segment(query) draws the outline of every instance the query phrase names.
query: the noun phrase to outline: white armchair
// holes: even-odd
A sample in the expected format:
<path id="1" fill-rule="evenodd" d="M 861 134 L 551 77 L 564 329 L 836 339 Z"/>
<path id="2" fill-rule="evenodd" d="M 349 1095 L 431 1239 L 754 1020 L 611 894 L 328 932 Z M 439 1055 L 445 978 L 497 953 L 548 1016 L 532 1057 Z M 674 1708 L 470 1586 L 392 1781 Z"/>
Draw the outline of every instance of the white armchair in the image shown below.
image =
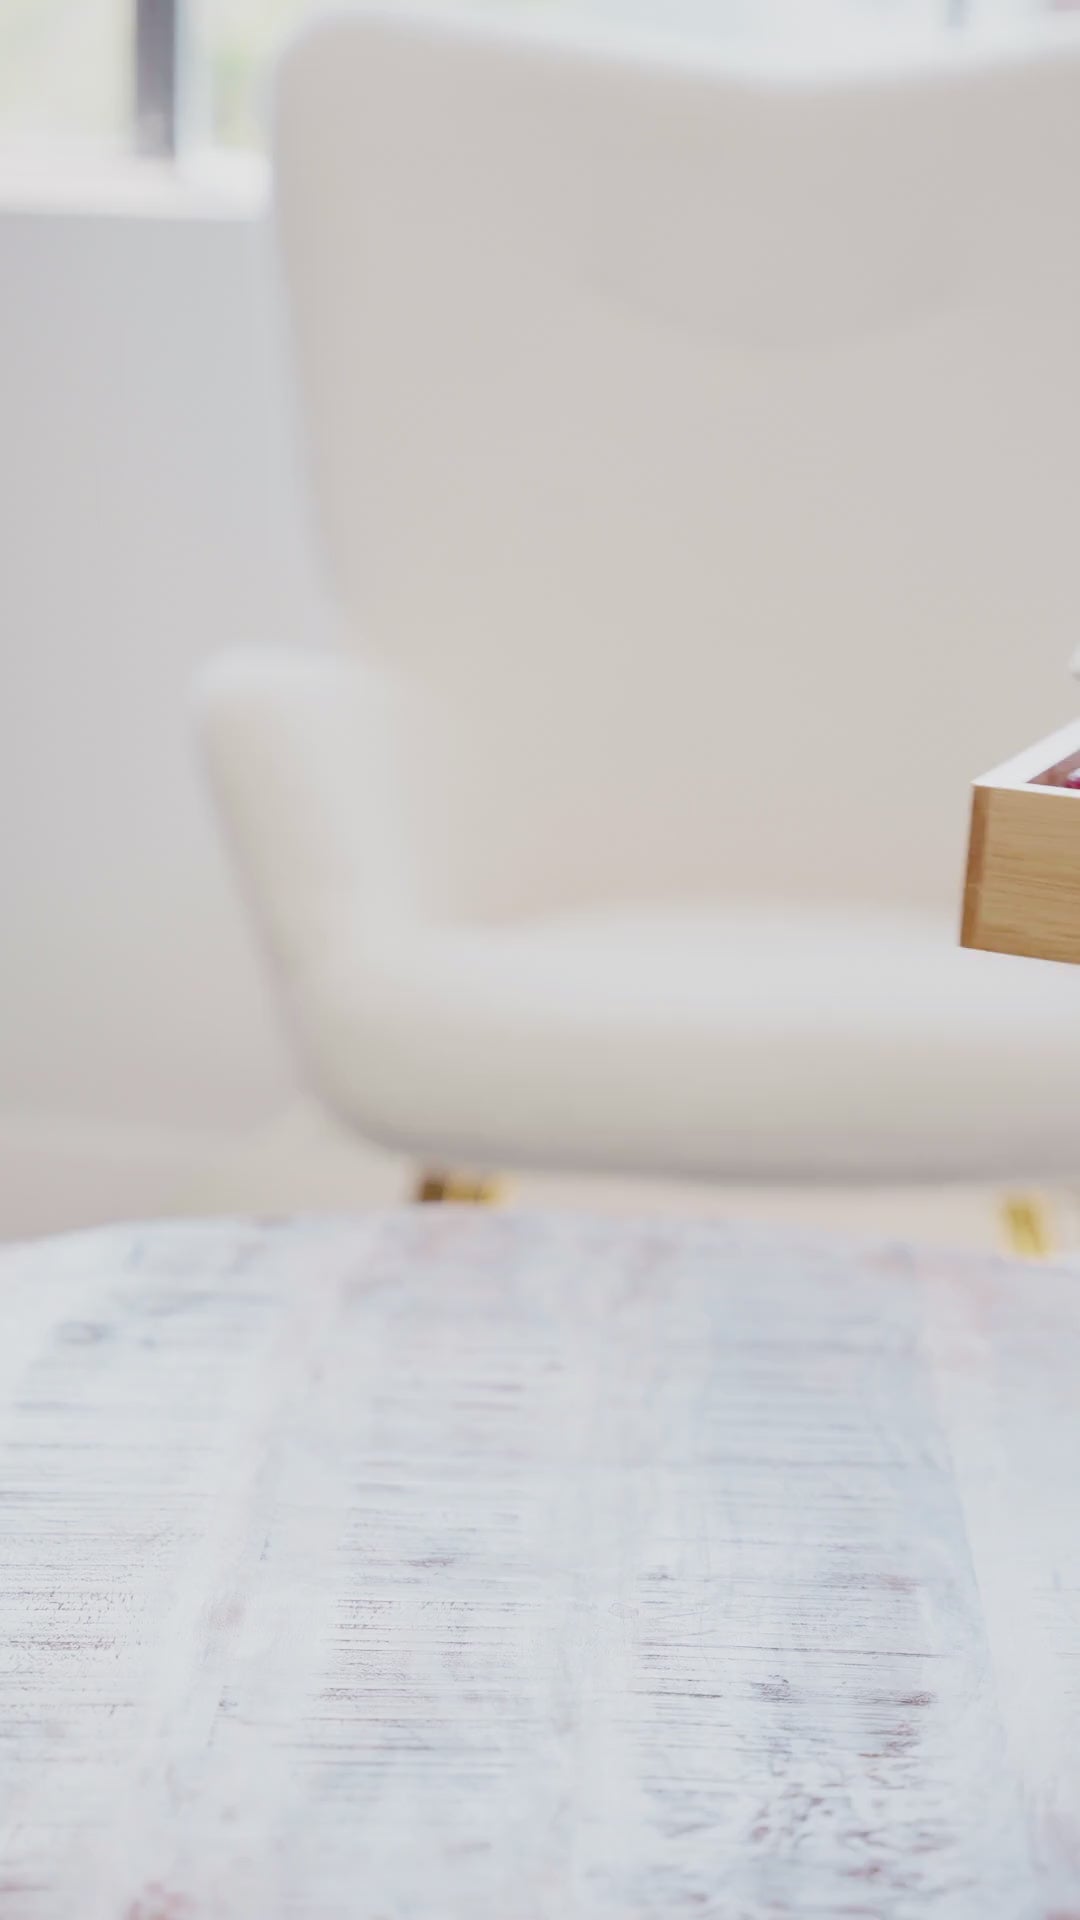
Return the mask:
<path id="1" fill-rule="evenodd" d="M 1080 163 L 1080 64 L 1073 50 L 1009 60 L 968 54 L 890 76 L 766 76 L 489 25 L 434 24 L 356 14 L 317 28 L 295 46 L 281 71 L 275 132 L 278 214 L 302 407 L 327 559 L 349 640 L 339 657 L 253 653 L 219 663 L 201 688 L 201 713 L 217 794 L 299 1047 L 324 1098 L 372 1140 L 443 1161 L 786 1179 L 1074 1173 L 1080 1153 L 1080 975 L 955 948 L 968 776 L 1058 721 L 1080 601 L 1075 557 L 1080 267 L 1073 239 Z"/>

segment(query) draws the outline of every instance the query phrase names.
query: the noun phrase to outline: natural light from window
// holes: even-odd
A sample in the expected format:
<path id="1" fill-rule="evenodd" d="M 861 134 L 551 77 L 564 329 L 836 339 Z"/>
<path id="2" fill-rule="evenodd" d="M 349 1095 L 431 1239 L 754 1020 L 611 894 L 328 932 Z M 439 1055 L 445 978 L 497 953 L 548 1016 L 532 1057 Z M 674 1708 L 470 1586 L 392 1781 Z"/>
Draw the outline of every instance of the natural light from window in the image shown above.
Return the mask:
<path id="1" fill-rule="evenodd" d="M 59 154 L 97 149 L 119 152 L 130 147 L 133 112 L 135 0 L 2 0 L 0 7 L 0 147 Z M 906 32 L 953 31 L 989 23 L 1012 27 L 1057 13 L 1075 11 L 1080 0 L 480 0 L 485 6 L 557 14 L 586 14 L 611 21 L 745 43 L 748 39 L 782 46 L 788 37 L 839 39 L 877 33 L 902 38 Z M 176 17 L 184 141 L 191 146 L 257 149 L 263 142 L 266 82 L 276 46 L 307 15 L 318 10 L 319 0 L 159 0 Z"/>

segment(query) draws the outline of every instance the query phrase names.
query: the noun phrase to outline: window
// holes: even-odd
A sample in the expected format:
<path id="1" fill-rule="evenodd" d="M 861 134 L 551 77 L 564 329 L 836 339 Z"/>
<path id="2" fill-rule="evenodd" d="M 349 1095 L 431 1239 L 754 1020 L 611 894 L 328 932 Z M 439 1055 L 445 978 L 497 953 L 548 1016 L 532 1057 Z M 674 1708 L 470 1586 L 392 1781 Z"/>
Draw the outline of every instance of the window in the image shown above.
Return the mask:
<path id="1" fill-rule="evenodd" d="M 246 146 L 260 143 L 265 116 L 265 82 L 274 52 L 289 30 L 312 8 L 312 0 L 204 0 L 202 35 L 210 135 L 217 144 Z"/>
<path id="2" fill-rule="evenodd" d="M 27 148 L 86 143 L 115 146 L 123 140 L 129 120 L 129 53 L 131 29 L 129 0 L 2 0 L 0 7 L 0 131 L 5 143 Z"/>
<path id="3" fill-rule="evenodd" d="M 0 0 L 0 147 L 55 151 L 92 148 L 170 152 L 176 136 L 194 146 L 258 147 L 263 137 L 266 79 L 274 51 L 283 38 L 320 0 Z M 659 23 L 694 35 L 781 38 L 788 33 L 863 31 L 866 27 L 1020 23 L 1045 14 L 1077 10 L 1080 0 L 487 0 L 493 6 L 526 6 L 546 12 L 582 11 L 610 20 Z"/>

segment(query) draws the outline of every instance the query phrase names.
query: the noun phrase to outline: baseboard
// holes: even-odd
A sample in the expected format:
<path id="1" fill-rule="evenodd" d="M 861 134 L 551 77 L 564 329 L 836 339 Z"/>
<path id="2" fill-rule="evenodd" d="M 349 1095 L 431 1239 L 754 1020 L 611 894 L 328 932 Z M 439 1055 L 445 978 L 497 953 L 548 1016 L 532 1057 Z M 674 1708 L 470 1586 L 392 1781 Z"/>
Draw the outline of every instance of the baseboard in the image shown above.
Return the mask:
<path id="1" fill-rule="evenodd" d="M 279 1211 L 351 1211 L 394 1202 L 404 1190 L 404 1171 L 399 1162 L 377 1153 L 332 1124 L 312 1105 L 299 1101 L 259 1127 L 231 1134 L 115 1124 L 60 1116 L 0 1115 L 0 1240 L 31 1237 L 116 1221 L 166 1216 Z"/>
<path id="2" fill-rule="evenodd" d="M 0 1240 L 56 1233 L 120 1220 L 247 1213 L 348 1212 L 395 1204 L 411 1189 L 410 1170 L 403 1161 L 375 1151 L 330 1120 L 312 1103 L 299 1099 L 258 1127 L 229 1134 L 107 1124 L 55 1116 L 40 1118 L 0 1114 Z M 871 1189 L 707 1186 L 562 1176 L 524 1176 L 513 1182 L 512 1204 L 614 1214 L 759 1219 L 848 1234 L 896 1236 L 944 1246 L 1020 1251 L 1008 1229 L 1017 1209 L 997 1187 Z M 1051 1193 L 1018 1196 L 1037 1203 L 1049 1257 L 1070 1257 L 1080 1251 L 1080 1199 L 1060 1188 Z"/>

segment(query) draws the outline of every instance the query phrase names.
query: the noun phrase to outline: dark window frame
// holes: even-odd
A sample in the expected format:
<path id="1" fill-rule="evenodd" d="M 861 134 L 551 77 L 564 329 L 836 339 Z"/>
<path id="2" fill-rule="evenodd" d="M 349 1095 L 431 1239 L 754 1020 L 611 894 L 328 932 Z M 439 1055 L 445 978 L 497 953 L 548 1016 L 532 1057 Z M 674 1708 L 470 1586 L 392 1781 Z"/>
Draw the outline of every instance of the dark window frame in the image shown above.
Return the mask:
<path id="1" fill-rule="evenodd" d="M 147 158 L 172 159 L 179 153 L 182 137 L 182 115 L 187 63 L 185 37 L 186 11 L 184 0 L 134 0 L 134 114 L 133 135 L 136 152 Z"/>

